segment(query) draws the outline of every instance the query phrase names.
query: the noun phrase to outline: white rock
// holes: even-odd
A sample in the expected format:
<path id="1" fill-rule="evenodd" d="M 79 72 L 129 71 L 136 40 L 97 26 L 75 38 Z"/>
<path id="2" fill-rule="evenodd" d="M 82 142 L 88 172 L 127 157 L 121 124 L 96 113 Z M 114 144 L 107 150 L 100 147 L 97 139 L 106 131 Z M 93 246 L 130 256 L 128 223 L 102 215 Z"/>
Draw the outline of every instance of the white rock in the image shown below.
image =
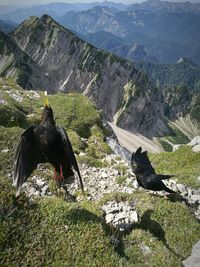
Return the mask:
<path id="1" fill-rule="evenodd" d="M 133 183 L 133 188 L 138 189 L 139 187 L 139 185 L 136 179 Z"/>
<path id="2" fill-rule="evenodd" d="M 132 211 L 129 217 L 130 221 L 133 222 L 138 222 L 139 218 L 138 219 L 138 215 L 136 211 Z"/>
<path id="3" fill-rule="evenodd" d="M 200 182 L 200 176 L 196 178 L 198 179 L 197 180 Z"/>
<path id="4" fill-rule="evenodd" d="M 191 146 L 200 145 L 200 136 L 197 136 L 193 138 L 190 143 L 187 144 Z"/>
<path id="5" fill-rule="evenodd" d="M 1 153 L 5 153 L 9 152 L 9 149 L 5 149 L 1 150 Z"/>
<path id="6" fill-rule="evenodd" d="M 113 222 L 118 222 L 122 220 L 127 218 L 127 214 L 124 212 L 120 212 L 116 214 L 114 218 Z"/>
<path id="7" fill-rule="evenodd" d="M 45 185 L 42 189 L 41 192 L 42 197 L 43 196 L 47 194 L 48 186 L 49 185 Z"/>
<path id="8" fill-rule="evenodd" d="M 40 179 L 38 179 L 37 181 L 36 179 L 36 184 L 41 187 L 43 187 L 46 183 L 46 182 Z"/>
<path id="9" fill-rule="evenodd" d="M 183 193 L 187 193 L 186 187 L 182 184 L 177 184 L 176 186 L 179 192 Z"/>
<path id="10" fill-rule="evenodd" d="M 200 203 L 200 195 L 191 195 L 191 200 L 194 202 Z"/>
<path id="11" fill-rule="evenodd" d="M 102 171 L 101 177 L 104 178 L 108 178 L 108 174 L 104 171 L 103 173 Z"/>
<path id="12" fill-rule="evenodd" d="M 200 145 L 195 145 L 194 147 L 193 145 L 192 151 L 196 153 L 199 153 L 200 151 Z"/>
<path id="13" fill-rule="evenodd" d="M 107 223 L 111 223 L 113 221 L 114 217 L 113 213 L 108 213 L 105 218 L 106 222 Z"/>

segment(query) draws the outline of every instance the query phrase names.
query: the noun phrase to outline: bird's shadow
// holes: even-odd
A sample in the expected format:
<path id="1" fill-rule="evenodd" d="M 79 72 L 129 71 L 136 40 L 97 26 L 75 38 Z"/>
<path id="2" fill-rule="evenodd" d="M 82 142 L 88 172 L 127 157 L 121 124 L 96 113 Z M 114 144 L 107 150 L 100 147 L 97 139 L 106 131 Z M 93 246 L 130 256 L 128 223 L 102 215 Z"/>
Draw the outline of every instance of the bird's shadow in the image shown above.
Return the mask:
<path id="1" fill-rule="evenodd" d="M 134 224 L 131 229 L 131 231 L 134 231 L 136 229 L 141 229 L 152 234 L 157 240 L 161 241 L 166 248 L 176 256 L 180 258 L 180 257 L 183 258 L 182 255 L 177 254 L 169 245 L 167 242 L 165 235 L 165 232 L 159 223 L 155 220 L 151 219 L 151 216 L 154 212 L 154 210 L 150 209 L 146 210 L 141 217 L 139 222 Z"/>
<path id="2" fill-rule="evenodd" d="M 119 230 L 105 223 L 103 216 L 99 216 L 92 212 L 82 207 L 72 207 L 70 210 L 66 210 L 64 216 L 66 220 L 71 222 L 73 224 L 79 224 L 83 223 L 88 224 L 100 224 L 106 236 L 110 242 L 111 246 L 113 246 L 115 252 L 121 257 L 128 259 L 128 258 L 125 254 L 123 240 Z M 33 203 L 29 202 L 25 194 L 21 194 L 18 198 L 13 195 L 10 207 L 4 210 L 0 210 L 1 219 L 6 222 L 7 220 L 11 220 L 14 218 L 19 216 L 19 220 L 22 220 L 23 224 L 23 216 L 27 216 L 27 214 L 35 214 L 35 210 L 40 221 L 40 213 L 38 203 Z M 19 236 L 23 235 L 23 230 L 22 233 L 20 231 Z M 28 234 L 29 229 L 25 232 Z M 107 246 L 107 240 L 106 243 Z"/>
<path id="3" fill-rule="evenodd" d="M 125 249 L 123 241 L 123 237 L 118 229 L 112 226 L 107 224 L 104 219 L 104 218 L 93 213 L 84 208 L 74 208 L 76 209 L 72 209 L 67 215 L 68 218 L 72 223 L 77 224 L 81 222 L 88 223 L 96 223 L 101 224 L 102 228 L 103 229 L 111 244 L 112 245 L 113 245 L 115 252 L 121 257 L 128 259 L 128 258 L 125 254 Z"/>

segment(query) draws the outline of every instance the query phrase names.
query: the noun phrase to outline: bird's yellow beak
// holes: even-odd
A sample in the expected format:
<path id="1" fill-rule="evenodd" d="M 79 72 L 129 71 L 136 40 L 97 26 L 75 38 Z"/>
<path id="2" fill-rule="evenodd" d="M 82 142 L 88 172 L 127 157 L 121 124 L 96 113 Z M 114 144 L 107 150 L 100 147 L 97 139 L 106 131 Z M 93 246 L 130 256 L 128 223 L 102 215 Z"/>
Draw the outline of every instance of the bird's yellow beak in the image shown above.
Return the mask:
<path id="1" fill-rule="evenodd" d="M 49 103 L 47 91 L 44 92 L 45 97 L 44 104 L 45 107 L 50 107 L 50 104 Z"/>

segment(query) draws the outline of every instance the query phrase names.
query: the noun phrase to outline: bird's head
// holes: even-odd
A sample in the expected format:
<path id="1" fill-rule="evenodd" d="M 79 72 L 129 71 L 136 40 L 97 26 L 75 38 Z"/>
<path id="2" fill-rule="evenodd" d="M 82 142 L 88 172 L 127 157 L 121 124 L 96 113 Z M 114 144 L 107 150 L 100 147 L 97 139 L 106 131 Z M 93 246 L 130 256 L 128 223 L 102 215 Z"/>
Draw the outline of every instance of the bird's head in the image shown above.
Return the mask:
<path id="1" fill-rule="evenodd" d="M 52 124 L 55 125 L 54 117 L 53 115 L 53 111 L 50 105 L 47 97 L 46 97 L 44 105 L 44 108 L 42 114 L 42 119 L 41 124 L 52 125 Z M 45 95 L 47 95 L 46 93 Z"/>

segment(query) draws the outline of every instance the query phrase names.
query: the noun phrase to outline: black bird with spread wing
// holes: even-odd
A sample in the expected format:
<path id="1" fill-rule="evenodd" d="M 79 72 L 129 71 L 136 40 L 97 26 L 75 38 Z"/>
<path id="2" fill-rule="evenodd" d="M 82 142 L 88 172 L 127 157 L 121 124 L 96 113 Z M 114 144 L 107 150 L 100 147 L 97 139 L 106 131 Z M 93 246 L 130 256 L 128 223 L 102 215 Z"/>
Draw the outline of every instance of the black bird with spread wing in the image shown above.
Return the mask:
<path id="1" fill-rule="evenodd" d="M 71 177 L 74 175 L 72 168 L 76 171 L 79 177 L 80 181 L 81 188 L 83 191 L 83 184 L 78 165 L 73 151 L 72 146 L 66 133 L 64 128 L 55 125 L 55 123 L 53 115 L 53 111 L 49 104 L 46 104 L 43 110 L 41 123 L 37 126 L 30 126 L 21 136 L 17 149 L 15 159 L 15 167 L 13 180 L 13 184 L 17 187 L 18 194 L 22 185 L 36 168 L 39 163 L 51 163 L 55 170 L 55 178 L 57 182 L 63 181 L 66 183 L 71 183 L 72 181 Z"/>
<path id="2" fill-rule="evenodd" d="M 143 188 L 155 191 L 161 191 L 163 190 L 169 193 L 176 193 L 170 189 L 164 184 L 162 180 L 168 179 L 172 177 L 174 175 L 167 175 L 157 174 L 152 166 L 147 154 L 147 151 L 142 152 L 142 148 L 140 146 L 135 153 L 132 153 L 131 164 L 132 171 L 135 173 L 138 184 Z"/>

